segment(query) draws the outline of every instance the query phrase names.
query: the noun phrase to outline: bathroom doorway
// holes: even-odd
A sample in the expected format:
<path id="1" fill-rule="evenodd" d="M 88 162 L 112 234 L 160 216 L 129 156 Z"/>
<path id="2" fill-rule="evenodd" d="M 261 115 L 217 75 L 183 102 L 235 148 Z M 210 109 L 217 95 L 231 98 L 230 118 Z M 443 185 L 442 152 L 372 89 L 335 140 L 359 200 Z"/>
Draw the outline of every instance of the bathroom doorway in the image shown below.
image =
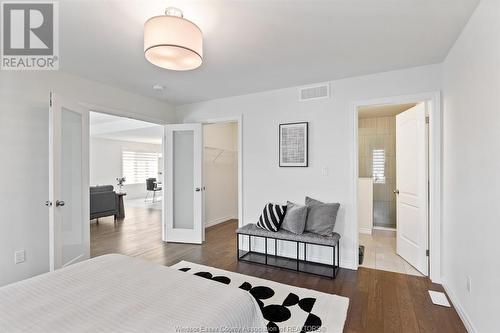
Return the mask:
<path id="1" fill-rule="evenodd" d="M 420 276 L 429 274 L 428 250 L 429 240 L 429 176 L 429 113 L 426 101 L 417 103 L 369 105 L 358 108 L 358 212 L 358 220 L 360 255 L 360 266 Z"/>

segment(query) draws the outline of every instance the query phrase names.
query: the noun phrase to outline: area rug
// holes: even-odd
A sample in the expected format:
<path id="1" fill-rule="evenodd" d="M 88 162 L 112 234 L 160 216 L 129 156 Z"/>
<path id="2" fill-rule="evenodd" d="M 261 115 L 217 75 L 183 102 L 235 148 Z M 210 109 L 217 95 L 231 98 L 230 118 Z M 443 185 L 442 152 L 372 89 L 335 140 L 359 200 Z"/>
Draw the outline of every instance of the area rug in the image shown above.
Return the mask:
<path id="1" fill-rule="evenodd" d="M 338 333 L 342 332 L 346 318 L 349 302 L 348 298 L 283 284 L 263 279 L 184 261 L 170 267 L 192 274 L 221 283 L 248 291 L 257 301 L 267 322 L 268 332 L 321 332 Z"/>

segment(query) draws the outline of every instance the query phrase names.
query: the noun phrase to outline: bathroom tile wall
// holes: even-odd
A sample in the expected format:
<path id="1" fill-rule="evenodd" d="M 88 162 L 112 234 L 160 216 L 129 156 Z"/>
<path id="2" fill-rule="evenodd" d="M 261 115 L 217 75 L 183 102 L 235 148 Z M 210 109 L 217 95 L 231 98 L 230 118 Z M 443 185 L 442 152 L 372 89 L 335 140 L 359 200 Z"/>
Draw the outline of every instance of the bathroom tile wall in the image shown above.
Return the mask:
<path id="1" fill-rule="evenodd" d="M 394 192 L 396 179 L 396 158 L 395 153 L 396 149 L 395 128 L 396 120 L 394 115 L 390 117 L 362 118 L 359 119 L 359 177 L 373 177 L 372 168 L 373 150 L 382 148 L 385 152 L 385 183 L 374 183 L 374 226 L 389 227 L 393 228 L 396 227 L 396 204 Z"/>

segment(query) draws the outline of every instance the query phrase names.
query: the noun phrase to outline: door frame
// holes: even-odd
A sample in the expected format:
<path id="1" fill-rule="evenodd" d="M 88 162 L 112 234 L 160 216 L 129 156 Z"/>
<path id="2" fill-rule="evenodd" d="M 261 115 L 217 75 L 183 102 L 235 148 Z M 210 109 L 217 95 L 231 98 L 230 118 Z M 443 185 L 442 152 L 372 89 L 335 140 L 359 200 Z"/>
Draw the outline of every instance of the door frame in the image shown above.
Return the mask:
<path id="1" fill-rule="evenodd" d="M 243 226 L 243 188 L 243 115 L 241 114 L 239 115 L 230 117 L 212 118 L 193 119 L 193 122 L 198 122 L 202 124 L 202 125 L 218 123 L 218 124 L 225 123 L 237 123 L 238 129 L 237 138 L 238 136 L 238 228 Z M 205 218 L 204 221 L 205 224 Z"/>
<path id="2" fill-rule="evenodd" d="M 164 154 L 165 148 L 165 133 L 164 126 L 171 123 L 164 120 L 164 119 L 152 117 L 145 115 L 124 110 L 112 108 L 100 105 L 93 104 L 84 102 L 79 102 L 79 104 L 85 107 L 91 112 L 99 113 L 125 118 L 147 122 L 151 123 L 156 124 L 162 127 L 162 141 L 161 148 L 162 154 Z M 164 215 L 165 213 L 162 204 L 162 241 L 166 242 L 165 241 L 166 230 L 166 218 Z M 164 185 L 165 170 L 163 170 L 162 178 L 161 180 Z M 90 146 L 90 141 L 91 137 L 89 134 L 89 148 Z M 89 132 L 91 125 L 89 121 Z M 89 171 L 90 169 L 90 159 L 89 161 Z M 90 181 L 90 173 L 89 175 L 89 183 Z"/>
<path id="3" fill-rule="evenodd" d="M 355 228 L 353 237 L 354 241 L 354 253 L 358 253 L 359 241 L 359 233 L 357 208 L 358 202 L 357 198 L 358 192 L 357 184 L 359 175 L 358 136 L 358 107 L 385 104 L 400 104 L 425 102 L 429 113 L 429 181 L 430 185 L 429 192 L 429 204 L 428 211 L 429 215 L 428 226 L 429 268 L 429 277 L 433 283 L 442 283 L 441 264 L 441 235 L 442 213 L 442 197 L 441 193 L 442 175 L 442 126 L 441 91 L 435 91 L 406 95 L 385 97 L 358 101 L 354 102 L 351 107 L 352 120 L 353 146 L 353 165 L 354 169 L 353 176 L 353 216 Z M 356 269 L 359 267 L 357 260 L 355 264 Z"/>
<path id="4" fill-rule="evenodd" d="M 171 123 L 164 120 L 166 119 L 153 117 L 125 110 L 113 108 L 108 107 L 84 102 L 77 103 L 87 108 L 89 112 L 93 112 L 105 114 L 120 117 L 136 120 L 152 123 L 162 126 Z"/>

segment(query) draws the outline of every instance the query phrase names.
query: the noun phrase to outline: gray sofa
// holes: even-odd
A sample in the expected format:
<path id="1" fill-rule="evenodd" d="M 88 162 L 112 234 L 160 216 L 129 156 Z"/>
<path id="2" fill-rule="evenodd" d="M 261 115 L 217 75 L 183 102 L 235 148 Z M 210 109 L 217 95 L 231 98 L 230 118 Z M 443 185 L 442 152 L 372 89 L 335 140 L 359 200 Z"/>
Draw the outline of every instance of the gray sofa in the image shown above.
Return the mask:
<path id="1" fill-rule="evenodd" d="M 112 185 L 106 185 L 104 186 L 94 186 L 90 187 L 90 219 L 97 219 L 103 217 L 112 216 L 116 219 L 118 212 L 118 197 Z"/>

